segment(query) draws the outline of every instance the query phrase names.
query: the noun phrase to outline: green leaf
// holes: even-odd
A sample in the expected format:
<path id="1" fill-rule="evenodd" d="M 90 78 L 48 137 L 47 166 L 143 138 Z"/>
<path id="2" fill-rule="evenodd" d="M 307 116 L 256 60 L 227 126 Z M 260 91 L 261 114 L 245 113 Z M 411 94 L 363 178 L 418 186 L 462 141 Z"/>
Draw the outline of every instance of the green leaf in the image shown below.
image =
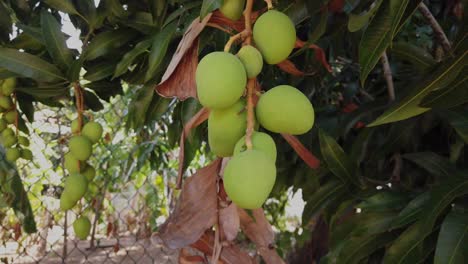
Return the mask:
<path id="1" fill-rule="evenodd" d="M 424 230 L 421 223 L 417 222 L 404 231 L 392 244 L 387 250 L 382 263 L 397 264 L 412 264 L 423 263 L 424 259 L 432 252 L 432 247 L 428 247 L 426 238 L 433 232 L 432 229 L 428 231 Z"/>
<path id="2" fill-rule="evenodd" d="M 49 13 L 45 11 L 41 11 L 41 25 L 43 37 L 48 51 L 50 55 L 53 59 L 56 64 L 62 69 L 68 69 L 73 60 L 71 51 L 67 47 L 65 38 L 61 31 L 61 26 L 53 16 Z"/>
<path id="3" fill-rule="evenodd" d="M 93 82 L 86 84 L 85 83 L 85 87 L 92 90 L 102 99 L 108 102 L 111 97 L 122 93 L 122 86 L 120 80 L 111 81 L 107 80 L 98 80 L 100 81 Z"/>
<path id="4" fill-rule="evenodd" d="M 112 76 L 115 70 L 115 62 L 111 61 L 103 61 L 97 64 L 94 64 L 88 67 L 86 67 L 86 72 L 83 77 L 85 79 L 92 82 L 104 79 L 108 77 Z"/>
<path id="5" fill-rule="evenodd" d="M 418 220 L 422 211 L 422 209 L 429 199 L 429 191 L 421 194 L 407 204 L 405 208 L 400 212 L 390 225 L 389 230 L 400 228 Z"/>
<path id="6" fill-rule="evenodd" d="M 118 30 L 108 31 L 101 33 L 94 38 L 92 40 L 84 52 L 83 51 L 85 60 L 92 60 L 104 55 L 108 53 L 113 50 L 117 49 L 125 44 L 136 36 L 136 31 L 128 29 L 116 29 Z"/>
<path id="7" fill-rule="evenodd" d="M 434 264 L 448 264 L 465 263 L 468 258 L 468 252 L 467 248 L 468 242 L 468 214 L 458 213 L 453 211 L 447 215 L 442 224 L 439 235 L 434 260 Z"/>
<path id="8" fill-rule="evenodd" d="M 13 77 L 18 77 L 19 75 L 15 73 L 9 71 L 3 68 L 0 68 L 0 80 L 3 79 L 5 79 Z"/>
<path id="9" fill-rule="evenodd" d="M 401 19 L 400 18 L 399 26 L 397 27 L 394 35 L 396 35 L 402 28 L 409 19 L 414 13 L 417 9 L 419 5 L 423 0 L 409 0 L 409 2 Z"/>
<path id="10" fill-rule="evenodd" d="M 129 125 L 135 129 L 141 128 L 144 124 L 145 119 L 148 108 L 150 104 L 155 93 L 153 85 L 146 85 L 137 92 L 136 97 L 132 100 L 129 111 L 128 120 Z"/>
<path id="11" fill-rule="evenodd" d="M 302 223 L 306 223 L 317 213 L 327 205 L 330 201 L 344 193 L 346 190 L 345 186 L 342 182 L 338 181 L 329 181 L 318 189 L 311 197 L 306 200 L 306 203 L 302 217 Z"/>
<path id="12" fill-rule="evenodd" d="M 456 109 L 443 111 L 442 110 L 440 114 L 444 117 L 455 130 L 458 134 L 464 141 L 464 142 L 468 144 L 468 111 L 462 108 L 463 109 Z"/>
<path id="13" fill-rule="evenodd" d="M 141 54 L 147 51 L 151 44 L 151 39 L 146 39 L 148 40 L 144 40 L 139 43 L 131 50 L 125 54 L 117 65 L 114 72 L 113 77 L 114 78 L 115 78 L 125 73 L 129 68 L 137 57 Z"/>
<path id="14" fill-rule="evenodd" d="M 77 11 L 70 0 L 42 0 L 50 6 L 58 10 L 69 14 L 73 14 L 77 15 L 78 13 Z"/>
<path id="15" fill-rule="evenodd" d="M 153 78 L 157 71 L 158 71 L 161 64 L 166 53 L 173 36 L 177 28 L 177 23 L 174 22 L 168 25 L 160 32 L 154 37 L 149 57 L 148 58 L 148 63 L 149 67 L 146 73 L 145 78 L 145 82 L 146 82 Z"/>
<path id="16" fill-rule="evenodd" d="M 392 233 L 385 233 L 379 235 L 360 237 L 353 237 L 344 241 L 344 246 L 343 244 L 339 255 L 335 263 L 346 264 L 356 264 L 361 263 L 360 261 L 371 255 L 374 252 L 379 249 L 384 247 L 396 238 L 396 235 Z"/>
<path id="17" fill-rule="evenodd" d="M 10 71 L 26 77 L 34 79 L 39 81 L 52 82 L 59 80 L 67 80 L 60 71 L 60 70 L 53 65 L 43 60 L 36 56 L 23 52 L 14 49 L 4 48 L 0 48 L 0 66 Z"/>
<path id="18" fill-rule="evenodd" d="M 408 160 L 413 162 L 422 168 L 426 169 L 430 174 L 437 176 L 449 177 L 455 173 L 456 173 L 456 168 L 447 158 L 440 156 L 433 152 L 420 152 L 418 153 L 410 153 L 402 155 L 402 157 Z"/>
<path id="19" fill-rule="evenodd" d="M 203 1 L 200 13 L 200 20 L 203 20 L 206 16 L 209 13 L 221 7 L 223 0 L 203 0 Z"/>
<path id="20" fill-rule="evenodd" d="M 53 84 L 49 85 L 33 86 L 17 86 L 15 89 L 20 92 L 39 98 L 45 98 L 59 96 L 64 95 L 68 92 L 69 86 L 68 82 L 64 84 Z"/>
<path id="21" fill-rule="evenodd" d="M 85 91 L 84 96 L 84 101 L 86 106 L 93 111 L 96 112 L 101 110 L 105 108 L 104 107 L 102 103 L 100 102 L 98 97 L 93 93 L 89 91 Z"/>
<path id="22" fill-rule="evenodd" d="M 467 57 L 468 51 L 465 51 L 461 56 L 451 59 L 446 62 L 441 64 L 434 72 L 425 78 L 422 82 L 420 81 L 416 84 L 414 89 L 405 97 L 397 102 L 368 126 L 375 126 L 407 119 L 422 114 L 430 109 L 420 107 L 419 104 L 424 97 L 432 90 L 445 87 L 456 78 L 462 67 L 465 66 L 468 61 Z"/>
<path id="23" fill-rule="evenodd" d="M 468 75 L 462 73 L 455 81 L 449 84 L 447 88 L 433 91 L 423 98 L 420 104 L 421 107 L 434 108 L 440 109 L 447 108 L 451 108 L 468 102 Z"/>
<path id="24" fill-rule="evenodd" d="M 327 29 L 327 25 L 329 14 L 328 9 L 323 9 L 320 13 L 320 19 L 318 24 L 310 35 L 308 41 L 308 42 L 315 43 L 322 37 L 325 33 Z"/>
<path id="25" fill-rule="evenodd" d="M 368 11 L 363 14 L 355 15 L 357 14 L 349 14 L 348 26 L 348 30 L 351 32 L 355 32 L 361 29 L 367 24 L 370 19 L 377 11 L 382 2 L 382 0 L 378 0 L 380 1 L 374 2 L 374 3 Z"/>
<path id="26" fill-rule="evenodd" d="M 80 57 L 72 62 L 67 72 L 67 76 L 70 81 L 71 82 L 75 82 L 79 80 L 81 71 L 83 64 L 83 59 L 84 58 Z"/>
<path id="27" fill-rule="evenodd" d="M 405 12 L 406 9 L 410 0 L 396 0 L 392 1 L 389 2 L 391 2 L 392 16 L 391 31 L 392 35 L 392 39 L 397 33 L 399 28 L 400 22 L 404 16 Z"/>
<path id="28" fill-rule="evenodd" d="M 358 208 L 361 208 L 365 212 L 371 211 L 374 212 L 383 212 L 387 211 L 398 210 L 402 208 L 406 204 L 408 200 L 408 196 L 404 193 L 385 191 L 381 191 L 371 196 L 355 206 Z"/>
<path id="29" fill-rule="evenodd" d="M 328 169 L 340 179 L 344 183 L 351 183 L 359 187 L 363 186 L 362 185 L 357 175 L 358 171 L 357 164 L 350 159 L 346 154 L 341 147 L 333 138 L 328 135 L 321 129 L 319 131 L 319 138 L 321 151 L 322 155 L 328 166 Z"/>
<path id="30" fill-rule="evenodd" d="M 418 69 L 422 71 L 427 69 L 432 66 L 436 64 L 436 62 L 432 55 L 426 51 L 426 50 L 408 42 L 397 42 L 392 45 L 391 51 L 394 56 L 398 58 L 406 61 L 414 65 Z"/>
<path id="31" fill-rule="evenodd" d="M 148 112 L 147 112 L 145 124 L 150 124 L 151 122 L 159 120 L 168 110 L 171 103 L 174 99 L 170 98 L 166 98 L 159 96 L 154 95 L 149 107 L 148 108 Z"/>

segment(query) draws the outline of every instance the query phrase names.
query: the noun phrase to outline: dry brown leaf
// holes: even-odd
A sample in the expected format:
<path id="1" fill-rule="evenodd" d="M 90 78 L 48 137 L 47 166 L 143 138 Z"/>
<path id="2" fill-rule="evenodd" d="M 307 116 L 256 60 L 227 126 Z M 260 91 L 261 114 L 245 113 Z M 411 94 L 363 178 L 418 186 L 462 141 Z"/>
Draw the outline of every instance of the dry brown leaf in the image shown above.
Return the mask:
<path id="1" fill-rule="evenodd" d="M 316 50 L 315 51 L 315 56 L 318 61 L 326 68 L 328 72 L 332 72 L 331 66 L 329 64 L 326 57 L 324 50 L 318 46 L 314 44 L 309 44 L 308 48 Z M 304 47 L 307 43 L 299 39 L 297 39 L 295 45 L 296 48 L 300 48 Z"/>
<path id="2" fill-rule="evenodd" d="M 182 180 L 184 163 L 184 158 L 185 140 L 188 136 L 191 130 L 195 128 L 208 119 L 210 110 L 204 107 L 191 118 L 184 126 L 183 132 L 181 135 L 179 146 L 180 147 L 179 152 L 179 164 L 178 173 L 177 188 L 180 189 L 182 184 Z"/>
<path id="3" fill-rule="evenodd" d="M 223 15 L 218 9 L 211 14 L 211 19 L 210 17 L 209 23 L 215 24 L 222 27 L 226 27 L 235 30 L 235 31 L 240 32 L 244 30 L 245 28 L 245 21 L 243 16 L 239 20 L 235 21 L 231 20 Z M 257 11 L 256 12 L 252 12 L 251 17 L 252 22 L 253 22 L 257 19 L 261 12 Z"/>
<path id="4" fill-rule="evenodd" d="M 230 244 L 232 245 L 223 246 L 220 257 L 218 263 L 233 264 L 251 264 L 255 263 L 254 259 L 245 252 L 240 249 L 236 244 Z M 209 230 L 198 240 L 190 246 L 200 251 L 209 256 L 213 255 L 213 247 L 215 239 L 213 231 Z"/>
<path id="5" fill-rule="evenodd" d="M 274 234 L 271 226 L 265 216 L 263 209 L 256 209 L 252 210 L 253 219 L 244 209 L 239 208 L 238 211 L 240 218 L 241 227 L 245 235 L 252 241 L 256 244 L 257 250 L 267 264 L 281 264 L 285 263 L 278 254 L 274 246 Z"/>
<path id="6" fill-rule="evenodd" d="M 285 60 L 276 65 L 281 69 L 281 70 L 294 76 L 300 77 L 305 75 L 305 73 L 297 68 L 290 60 Z"/>
<path id="7" fill-rule="evenodd" d="M 164 224 L 160 226 L 160 230 L 157 235 L 168 248 L 175 249 L 185 247 L 197 241 L 207 229 L 212 227 L 215 223 L 217 218 L 217 179 L 219 170 L 221 163 L 221 159 L 218 159 L 210 165 L 197 171 L 193 176 L 188 178 L 185 182 L 178 201 L 174 210 Z"/>
<path id="8" fill-rule="evenodd" d="M 232 202 L 228 207 L 221 209 L 219 213 L 219 220 L 220 230 L 222 230 L 221 234 L 223 234 L 222 239 L 223 240 L 232 241 L 236 238 L 238 233 L 240 229 L 240 221 L 236 205 Z"/>
<path id="9" fill-rule="evenodd" d="M 281 134 L 283 137 L 291 146 L 306 164 L 310 167 L 314 169 L 318 169 L 320 166 L 320 160 L 317 159 L 316 156 L 311 153 L 295 136 L 288 134 Z"/>
<path id="10" fill-rule="evenodd" d="M 170 63 L 163 76 L 160 83 L 156 86 L 156 90 L 161 96 L 170 97 L 176 97 L 181 100 L 184 100 L 190 97 L 196 98 L 196 93 L 195 74 L 198 63 L 198 48 L 199 42 L 198 37 L 210 19 L 211 14 L 208 14 L 201 22 L 199 18 L 196 18 L 188 28 L 178 46 L 176 51 L 173 56 Z"/>
<path id="11" fill-rule="evenodd" d="M 201 256 L 196 255 L 192 255 L 187 248 L 184 248 L 180 250 L 179 254 L 178 263 L 181 264 L 196 264 L 205 263 L 205 259 Z"/>

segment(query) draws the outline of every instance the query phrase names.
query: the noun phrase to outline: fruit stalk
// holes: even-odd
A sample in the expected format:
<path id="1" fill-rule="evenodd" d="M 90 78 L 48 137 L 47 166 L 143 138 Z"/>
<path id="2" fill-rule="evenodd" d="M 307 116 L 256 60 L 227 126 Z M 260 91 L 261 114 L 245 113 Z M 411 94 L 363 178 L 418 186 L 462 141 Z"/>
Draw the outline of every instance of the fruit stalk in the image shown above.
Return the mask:
<path id="1" fill-rule="evenodd" d="M 19 135 L 18 131 L 19 129 L 19 117 L 17 109 L 17 103 L 16 92 L 12 93 L 13 105 L 13 109 L 15 112 L 15 122 L 14 124 L 16 132 L 17 138 Z"/>
<path id="2" fill-rule="evenodd" d="M 267 4 L 268 10 L 269 10 L 273 9 L 273 5 L 271 0 L 264 0 Z"/>
<path id="3" fill-rule="evenodd" d="M 251 45 L 252 39 L 252 26 L 251 15 L 253 7 L 253 0 L 247 0 L 246 7 L 244 11 L 245 26 L 245 30 L 244 30 L 247 34 L 247 36 L 244 42 L 245 45 Z"/>
<path id="4" fill-rule="evenodd" d="M 75 94 L 76 101 L 76 105 L 78 112 L 78 124 L 79 122 L 78 128 L 79 134 L 81 131 L 81 129 L 83 125 L 83 99 L 81 91 L 81 88 L 79 84 L 75 82 L 73 85 Z"/>
<path id="5" fill-rule="evenodd" d="M 249 150 L 253 148 L 252 141 L 252 136 L 254 129 L 255 124 L 254 111 L 253 95 L 255 90 L 256 78 L 252 78 L 248 80 L 247 87 L 247 119 L 246 140 L 246 146 Z"/>

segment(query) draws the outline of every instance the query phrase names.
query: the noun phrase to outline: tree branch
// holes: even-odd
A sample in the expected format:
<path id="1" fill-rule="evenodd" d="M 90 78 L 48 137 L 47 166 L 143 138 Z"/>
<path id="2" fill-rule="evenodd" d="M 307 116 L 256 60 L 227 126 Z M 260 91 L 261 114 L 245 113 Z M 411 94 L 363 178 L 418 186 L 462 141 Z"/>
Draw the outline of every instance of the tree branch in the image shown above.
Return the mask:
<path id="1" fill-rule="evenodd" d="M 386 79 L 388 93 L 390 102 L 395 100 L 395 92 L 394 85 L 391 68 L 390 66 L 386 52 L 384 51 L 381 58 L 381 62 L 383 67 L 384 75 L 385 81 Z"/>
<path id="2" fill-rule="evenodd" d="M 437 39 L 441 44 L 443 48 L 446 53 L 450 53 L 451 49 L 451 45 L 450 42 L 447 37 L 442 28 L 426 5 L 422 2 L 418 5 L 418 9 L 425 18 L 426 18 L 434 32 L 435 36 Z"/>

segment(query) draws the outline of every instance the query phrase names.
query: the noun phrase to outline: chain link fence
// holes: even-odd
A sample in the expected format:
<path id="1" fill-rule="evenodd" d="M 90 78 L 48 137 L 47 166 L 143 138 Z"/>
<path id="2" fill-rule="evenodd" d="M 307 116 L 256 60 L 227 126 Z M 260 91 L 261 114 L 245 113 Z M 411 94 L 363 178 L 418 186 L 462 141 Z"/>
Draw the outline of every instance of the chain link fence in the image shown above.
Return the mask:
<path id="1" fill-rule="evenodd" d="M 60 196 L 66 172 L 63 168 L 63 158 L 67 151 L 67 141 L 71 134 L 70 125 L 72 119 L 77 118 L 72 104 L 65 107 L 52 108 L 39 104 L 35 105 L 34 122 L 27 125 L 30 131 L 31 150 L 34 156 L 33 161 L 27 162 L 21 160 L 17 161 L 17 169 L 30 202 L 37 228 L 37 232 L 30 234 L 23 232 L 20 220 L 11 209 L 1 212 L 0 223 L 0 263 L 176 263 L 178 253 L 151 243 L 151 235 L 164 220 L 173 204 L 175 194 L 172 187 L 176 177 L 176 155 L 174 150 L 167 151 L 159 164 L 154 164 L 148 157 L 155 154 L 165 140 L 165 134 L 159 132 L 143 138 L 132 131 L 125 128 L 125 120 L 131 95 L 113 97 L 109 103 L 105 103 L 102 111 L 93 114 L 93 118 L 104 126 L 104 138 L 93 147 L 93 155 L 89 162 L 97 171 L 96 176 L 89 186 L 86 196 L 71 210 L 64 212 L 60 210 Z M 91 233 L 86 240 L 80 240 L 74 236 L 73 222 L 80 215 L 88 216 L 92 224 Z"/>

